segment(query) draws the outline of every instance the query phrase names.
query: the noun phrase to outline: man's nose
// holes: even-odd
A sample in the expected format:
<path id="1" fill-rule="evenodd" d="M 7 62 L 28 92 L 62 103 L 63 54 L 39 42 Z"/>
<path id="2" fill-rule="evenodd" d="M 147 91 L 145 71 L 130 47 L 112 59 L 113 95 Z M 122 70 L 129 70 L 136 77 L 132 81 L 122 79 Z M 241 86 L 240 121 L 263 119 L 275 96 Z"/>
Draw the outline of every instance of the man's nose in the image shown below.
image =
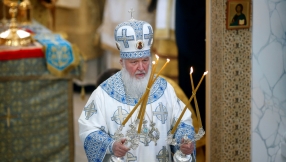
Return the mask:
<path id="1" fill-rule="evenodd" d="M 138 66 L 138 70 L 144 70 L 143 63 L 141 62 L 139 62 Z"/>

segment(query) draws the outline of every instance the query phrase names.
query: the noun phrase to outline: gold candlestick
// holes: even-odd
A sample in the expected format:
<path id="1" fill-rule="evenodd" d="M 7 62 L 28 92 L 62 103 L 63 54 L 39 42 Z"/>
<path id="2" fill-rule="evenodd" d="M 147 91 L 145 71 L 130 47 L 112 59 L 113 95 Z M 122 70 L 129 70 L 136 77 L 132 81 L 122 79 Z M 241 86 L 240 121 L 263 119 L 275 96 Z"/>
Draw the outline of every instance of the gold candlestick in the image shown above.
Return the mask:
<path id="1" fill-rule="evenodd" d="M 187 108 L 187 106 L 186 104 L 180 116 L 174 126 L 172 130 L 171 129 L 171 134 L 174 134 L 176 129 L 177 129 L 178 126 Z M 204 76 L 208 73 L 207 71 L 205 72 L 204 73 L 196 88 L 193 92 L 192 95 L 188 101 L 190 103 L 194 97 L 201 83 L 204 78 Z"/>
<path id="2" fill-rule="evenodd" d="M 18 4 L 18 0 L 4 0 L 4 4 L 10 7 L 9 12 L 11 15 L 11 20 L 10 24 L 9 29 L 1 33 L 0 34 L 0 44 L 2 44 L 10 46 L 22 46 L 29 45 L 31 42 L 32 44 L 32 39 L 30 33 L 27 32 L 23 30 L 18 29 L 18 26 L 16 20 L 16 16 Z"/>

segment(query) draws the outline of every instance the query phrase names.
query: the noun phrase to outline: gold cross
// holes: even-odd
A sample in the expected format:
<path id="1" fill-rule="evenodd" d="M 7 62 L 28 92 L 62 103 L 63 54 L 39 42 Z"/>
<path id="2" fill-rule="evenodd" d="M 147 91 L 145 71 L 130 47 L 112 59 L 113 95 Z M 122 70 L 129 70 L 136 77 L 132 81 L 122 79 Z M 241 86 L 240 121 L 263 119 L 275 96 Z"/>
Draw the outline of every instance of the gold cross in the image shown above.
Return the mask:
<path id="1" fill-rule="evenodd" d="M 131 13 L 131 19 L 133 19 L 133 12 L 135 12 L 132 7 L 131 9 L 127 11 L 130 13 Z"/>
<path id="2" fill-rule="evenodd" d="M 5 116 L 0 116 L 0 119 L 6 119 L 7 123 L 7 127 L 10 127 L 10 119 L 19 117 L 17 115 L 15 116 L 16 115 L 11 115 L 10 112 L 10 108 L 8 108 L 7 111 L 7 115 Z"/>

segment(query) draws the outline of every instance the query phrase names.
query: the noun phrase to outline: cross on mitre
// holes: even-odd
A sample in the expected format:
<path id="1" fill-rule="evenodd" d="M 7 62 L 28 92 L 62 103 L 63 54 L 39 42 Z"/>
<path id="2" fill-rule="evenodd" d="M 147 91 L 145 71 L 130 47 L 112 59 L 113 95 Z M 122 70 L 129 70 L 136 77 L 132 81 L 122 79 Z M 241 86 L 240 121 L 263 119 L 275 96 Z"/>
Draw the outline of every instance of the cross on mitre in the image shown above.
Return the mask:
<path id="1" fill-rule="evenodd" d="M 135 9 L 134 11 L 132 7 L 131 9 L 127 11 L 130 13 L 131 13 L 131 19 L 133 19 L 133 12 L 135 12 Z"/>

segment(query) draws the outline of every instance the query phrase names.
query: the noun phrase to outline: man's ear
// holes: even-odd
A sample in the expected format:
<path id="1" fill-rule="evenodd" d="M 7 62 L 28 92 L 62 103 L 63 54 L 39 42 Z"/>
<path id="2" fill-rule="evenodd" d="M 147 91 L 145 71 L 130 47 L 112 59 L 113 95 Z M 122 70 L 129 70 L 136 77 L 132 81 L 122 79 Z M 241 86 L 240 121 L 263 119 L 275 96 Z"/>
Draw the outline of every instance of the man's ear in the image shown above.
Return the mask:
<path id="1" fill-rule="evenodd" d="M 123 61 L 121 57 L 120 62 L 120 63 L 123 68 Z"/>

